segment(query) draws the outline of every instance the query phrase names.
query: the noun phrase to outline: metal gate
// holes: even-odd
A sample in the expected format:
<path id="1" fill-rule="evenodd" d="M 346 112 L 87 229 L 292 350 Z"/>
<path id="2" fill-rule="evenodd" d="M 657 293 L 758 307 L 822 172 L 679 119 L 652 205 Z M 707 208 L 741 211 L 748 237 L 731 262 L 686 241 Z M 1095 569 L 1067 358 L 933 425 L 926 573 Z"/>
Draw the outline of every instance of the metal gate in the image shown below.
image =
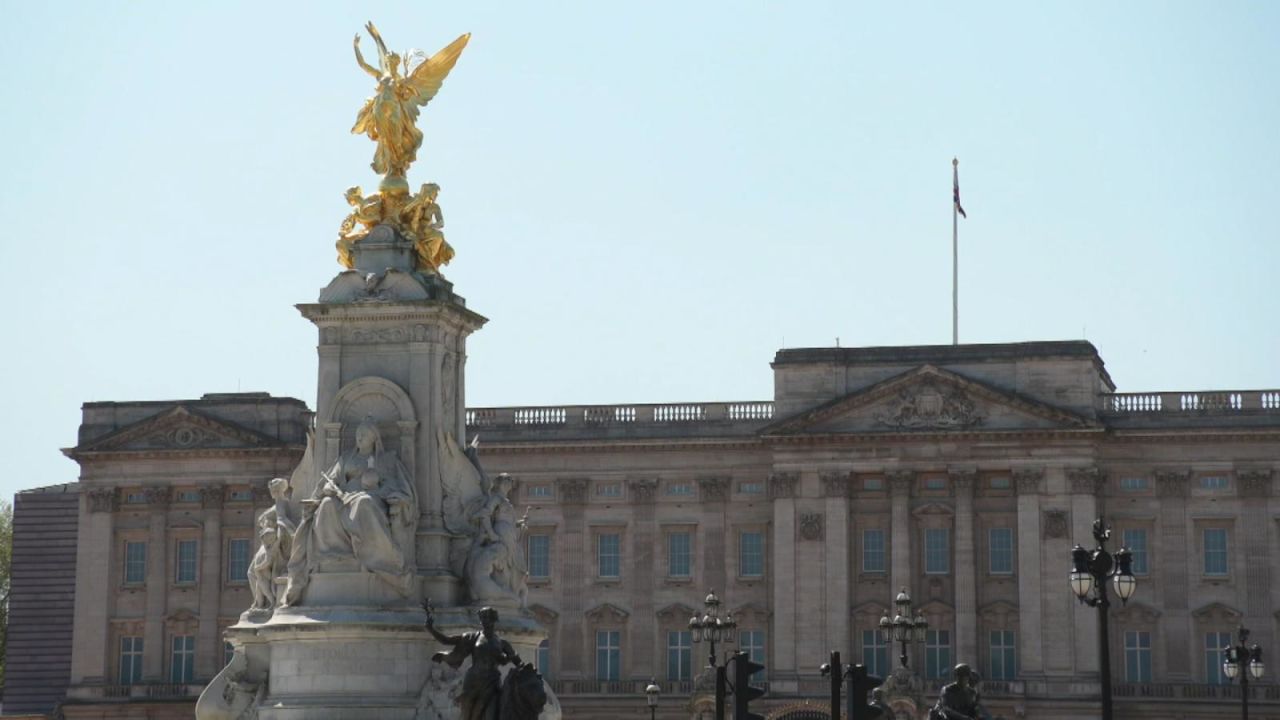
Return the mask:
<path id="1" fill-rule="evenodd" d="M 768 716 L 768 720 L 831 720 L 830 711 L 809 705 L 800 705 L 781 708 Z"/>

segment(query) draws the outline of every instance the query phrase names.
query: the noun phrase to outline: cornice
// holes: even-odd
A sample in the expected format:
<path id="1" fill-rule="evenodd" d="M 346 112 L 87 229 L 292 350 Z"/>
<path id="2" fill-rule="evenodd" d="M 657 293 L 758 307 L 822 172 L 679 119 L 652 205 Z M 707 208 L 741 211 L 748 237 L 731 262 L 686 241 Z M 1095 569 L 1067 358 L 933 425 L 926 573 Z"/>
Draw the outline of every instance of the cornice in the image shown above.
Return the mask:
<path id="1" fill-rule="evenodd" d="M 300 458 L 305 451 L 305 445 L 284 445 L 275 447 L 251 448 L 167 449 L 129 450 L 75 451 L 73 447 L 63 451 L 69 458 L 78 461 L 157 459 L 233 457 L 256 456 L 269 456 L 287 454 L 295 455 Z"/>

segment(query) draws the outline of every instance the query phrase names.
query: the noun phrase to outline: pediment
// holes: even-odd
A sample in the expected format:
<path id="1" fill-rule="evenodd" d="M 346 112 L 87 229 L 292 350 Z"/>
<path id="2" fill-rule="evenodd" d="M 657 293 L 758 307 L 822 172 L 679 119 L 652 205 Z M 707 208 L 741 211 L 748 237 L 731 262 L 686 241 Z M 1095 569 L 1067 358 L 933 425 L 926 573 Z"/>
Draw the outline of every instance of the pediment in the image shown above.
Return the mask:
<path id="1" fill-rule="evenodd" d="M 545 625 L 552 625 L 558 619 L 559 615 L 555 610 L 544 605 L 535 603 L 530 605 L 528 609 L 539 621 Z"/>
<path id="2" fill-rule="evenodd" d="M 746 619 L 767 620 L 772 614 L 770 610 L 765 606 L 759 603 L 753 602 L 747 602 L 736 607 L 732 612 L 733 616 L 739 620 Z"/>
<path id="3" fill-rule="evenodd" d="M 589 609 L 584 613 L 585 617 L 594 622 L 624 622 L 629 615 L 627 611 L 611 603 L 606 602 Z"/>
<path id="4" fill-rule="evenodd" d="M 1192 617 L 1201 622 L 1208 623 L 1224 623 L 1231 624 L 1238 623 L 1243 615 L 1236 609 L 1221 603 L 1214 602 L 1192 611 Z"/>
<path id="5" fill-rule="evenodd" d="M 660 609 L 656 613 L 659 618 L 670 620 L 686 620 L 698 614 L 695 609 L 682 603 L 677 602 L 667 605 Z"/>
<path id="6" fill-rule="evenodd" d="M 232 422 L 211 416 L 183 405 L 177 405 L 168 410 L 119 429 L 68 451 L 73 456 L 88 453 L 178 451 L 282 447 L 286 444 L 279 440 Z"/>
<path id="7" fill-rule="evenodd" d="M 852 607 L 851 610 L 851 615 L 855 617 L 877 619 L 888 614 L 888 605 L 873 601 L 867 601 Z"/>
<path id="8" fill-rule="evenodd" d="M 1095 421 L 1072 412 L 930 365 L 924 365 L 868 387 L 863 388 L 768 426 L 761 433 L 767 436 L 842 434 L 890 434 L 920 432 L 983 432 L 1087 429 L 1100 427 Z"/>
<path id="9" fill-rule="evenodd" d="M 979 617 L 989 622 L 998 623 L 1008 622 L 1017 620 L 1018 614 L 1018 606 L 1005 600 L 995 600 L 983 606 L 978 612 Z"/>
<path id="10" fill-rule="evenodd" d="M 1121 623 L 1140 624 L 1152 624 L 1156 622 L 1161 614 L 1158 609 L 1139 602 L 1130 602 L 1114 611 L 1116 619 Z"/>

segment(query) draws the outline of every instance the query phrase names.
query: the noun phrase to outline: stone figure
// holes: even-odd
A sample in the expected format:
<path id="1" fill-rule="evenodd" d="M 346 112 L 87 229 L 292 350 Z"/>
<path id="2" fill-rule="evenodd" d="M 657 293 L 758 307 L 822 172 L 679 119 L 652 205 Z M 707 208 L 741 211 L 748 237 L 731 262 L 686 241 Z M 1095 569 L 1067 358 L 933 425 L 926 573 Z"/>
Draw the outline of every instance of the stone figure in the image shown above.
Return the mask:
<path id="1" fill-rule="evenodd" d="M 265 696 L 267 686 L 265 673 L 252 673 L 243 647 L 237 647 L 233 652 L 231 660 L 209 683 L 198 698 L 194 712 L 197 720 L 252 720 L 258 717 L 257 709 Z"/>
<path id="2" fill-rule="evenodd" d="M 929 720 L 980 720 L 987 716 L 980 706 L 980 696 L 975 686 L 976 676 L 968 665 L 963 663 L 957 665 L 954 670 L 955 680 L 942 688 L 939 699 L 929 714 Z"/>
<path id="3" fill-rule="evenodd" d="M 547 701 L 541 678 L 533 667 L 524 663 L 510 644 L 496 634 L 498 612 L 490 607 L 482 608 L 478 614 L 482 629 L 453 636 L 444 635 L 435 627 L 433 610 L 428 598 L 423 605 L 426 615 L 426 628 L 436 640 L 453 648 L 447 652 L 436 652 L 432 661 L 443 662 L 457 670 L 468 657 L 472 663 L 463 676 L 457 699 L 460 709 L 459 720 L 535 720 Z M 502 683 L 500 668 L 508 664 L 515 665 Z"/>
<path id="4" fill-rule="evenodd" d="M 345 190 L 344 197 L 353 210 L 340 224 L 336 246 L 339 262 L 346 268 L 354 268 L 353 244 L 367 236 L 370 228 L 382 222 L 384 218 L 382 197 L 376 194 L 366 198 L 358 185 Z"/>
<path id="5" fill-rule="evenodd" d="M 399 224 L 401 229 L 414 244 L 415 269 L 427 273 L 433 273 L 452 259 L 455 253 L 451 246 L 446 242 L 442 230 L 444 222 L 441 209 L 436 201 L 441 187 L 434 183 L 424 183 L 419 192 L 410 199 L 401 210 L 399 216 Z"/>
<path id="6" fill-rule="evenodd" d="M 504 474 L 491 480 L 480 465 L 478 454 L 478 440 L 474 440 L 466 450 L 461 449 L 451 434 L 442 431 L 438 434 L 443 492 L 444 525 L 454 536 L 450 550 L 450 567 L 453 572 L 466 580 L 472 600 L 477 603 L 515 601 L 523 608 L 527 601 L 527 573 L 519 537 L 526 527 L 527 515 L 518 518 L 509 498 L 514 486 L 514 479 Z"/>
<path id="7" fill-rule="evenodd" d="M 416 492 L 406 469 L 394 452 L 385 449 L 379 430 L 371 418 L 367 418 L 356 428 L 354 448 L 343 454 L 329 471 L 323 473 L 311 497 L 302 501 L 303 517 L 293 538 L 293 547 L 288 564 L 288 584 L 282 606 L 298 604 L 311 575 L 322 561 L 354 558 L 364 570 L 372 572 L 402 595 L 409 596 L 415 575 L 414 542 L 418 513 Z"/>
<path id="8" fill-rule="evenodd" d="M 385 176 L 382 190 L 407 190 L 404 177 L 422 142 L 423 134 L 416 126 L 420 106 L 425 106 L 439 91 L 444 80 L 456 63 L 469 39 L 469 34 L 465 34 L 443 49 L 411 69 L 406 61 L 408 57 L 389 51 L 374 25 L 370 21 L 365 27 L 376 43 L 378 54 L 378 66 L 374 67 L 366 62 L 359 48 L 360 36 L 356 34 L 353 45 L 358 66 L 378 81 L 375 96 L 368 99 L 358 113 L 351 133 L 366 135 L 377 144 L 371 167 L 375 173 Z"/>
<path id="9" fill-rule="evenodd" d="M 269 610 L 275 605 L 276 597 L 274 579 L 285 572 L 296 526 L 292 520 L 288 506 L 289 482 L 279 477 L 268 482 L 268 491 L 274 502 L 273 506 L 260 514 L 257 521 L 260 546 L 250 564 L 248 578 L 252 599 L 251 610 Z"/>

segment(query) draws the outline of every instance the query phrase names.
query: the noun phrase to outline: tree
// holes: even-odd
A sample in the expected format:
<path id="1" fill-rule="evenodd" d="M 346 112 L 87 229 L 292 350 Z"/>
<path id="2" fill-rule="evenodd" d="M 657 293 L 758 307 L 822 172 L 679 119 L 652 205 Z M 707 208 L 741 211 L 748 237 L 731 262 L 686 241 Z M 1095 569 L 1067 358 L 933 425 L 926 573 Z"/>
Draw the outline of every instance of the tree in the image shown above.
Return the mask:
<path id="1" fill-rule="evenodd" d="M 7 640 L 8 618 L 8 606 L 10 591 L 10 580 L 12 552 L 13 509 L 9 503 L 0 498 L 0 697 L 3 697 L 5 682 L 5 663 Z"/>

